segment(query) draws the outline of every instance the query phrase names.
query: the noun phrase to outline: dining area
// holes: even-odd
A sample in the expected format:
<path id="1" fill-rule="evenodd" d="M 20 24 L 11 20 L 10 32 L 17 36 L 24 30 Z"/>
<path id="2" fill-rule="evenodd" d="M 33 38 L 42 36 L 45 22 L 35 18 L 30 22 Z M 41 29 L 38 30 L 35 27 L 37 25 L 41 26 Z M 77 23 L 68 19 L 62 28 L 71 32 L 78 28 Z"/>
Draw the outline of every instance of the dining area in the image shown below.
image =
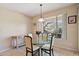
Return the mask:
<path id="1" fill-rule="evenodd" d="M 36 32 L 37 38 L 35 39 L 33 39 L 33 36 L 31 36 L 32 33 L 24 36 L 24 42 L 26 50 L 26 56 L 28 56 L 28 53 L 31 53 L 31 56 L 45 56 L 46 54 L 50 56 L 54 56 L 54 48 L 53 50 L 54 46 L 55 36 L 53 33 L 40 33 Z M 42 37 L 42 38 L 39 37 L 43 36 Z"/>
<path id="2" fill-rule="evenodd" d="M 61 4 L 55 3 L 55 5 L 53 3 L 47 3 L 43 4 L 37 3 L 28 3 L 30 4 L 25 3 L 21 4 L 22 3 L 18 4 L 17 3 L 13 4 L 15 3 L 7 4 L 4 3 L 0 4 L 1 7 L 0 8 L 1 15 L 0 20 L 1 18 L 0 23 L 1 21 L 0 26 L 0 55 L 3 56 L 68 56 L 79 55 L 79 51 L 78 53 L 79 48 L 78 44 L 79 42 L 77 41 L 79 41 L 78 37 L 77 33 L 78 35 L 78 23 L 77 19 L 78 13 L 77 13 L 79 10 L 78 11 L 78 6 L 75 4 L 73 3 L 72 5 L 71 3 L 67 4 L 63 3 L 65 4 L 59 3 Z M 18 11 L 24 12 L 23 14 L 19 14 L 21 13 Z M 55 7 L 56 6 L 58 6 L 57 8 L 56 10 Z M 8 10 L 9 7 L 11 10 Z M 13 9 L 10 8 L 11 6 Z M 54 12 L 54 8 L 55 9 L 55 10 Z M 15 10 L 14 12 L 12 11 Z M 18 6 L 18 10 L 17 8 Z"/>

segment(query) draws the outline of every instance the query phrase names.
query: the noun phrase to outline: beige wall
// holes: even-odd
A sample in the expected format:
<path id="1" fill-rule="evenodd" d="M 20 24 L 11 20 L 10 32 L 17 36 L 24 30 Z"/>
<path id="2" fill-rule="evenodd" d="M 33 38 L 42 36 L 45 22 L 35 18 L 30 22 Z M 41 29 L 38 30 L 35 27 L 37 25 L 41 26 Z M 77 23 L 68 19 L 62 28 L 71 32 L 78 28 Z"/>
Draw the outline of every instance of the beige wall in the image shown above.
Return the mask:
<path id="1" fill-rule="evenodd" d="M 10 36 L 15 35 L 25 35 L 23 34 L 27 33 L 31 31 L 31 19 L 19 13 L 13 11 L 7 10 L 9 9 L 1 8 L 0 6 L 0 51 L 11 47 L 11 42 L 10 44 L 11 40 L 12 39 L 9 39 Z"/>
<path id="2" fill-rule="evenodd" d="M 78 7 L 78 52 L 79 50 L 79 5 Z"/>
<path id="3" fill-rule="evenodd" d="M 67 21 L 67 40 L 63 39 L 55 40 L 55 47 L 65 48 L 68 49 L 73 50 L 77 50 L 78 48 L 78 38 L 77 33 L 78 35 L 77 31 L 78 33 L 77 28 L 77 23 L 75 24 L 68 24 L 68 17 L 66 21 Z M 77 15 L 77 7 L 78 6 L 74 5 L 72 6 L 71 6 L 60 9 L 46 13 L 42 14 L 45 15 L 43 16 L 47 18 L 48 17 L 56 16 L 57 15 L 67 13 L 67 17 L 73 15 Z M 39 15 L 34 17 L 33 18 L 32 24 L 35 23 L 37 23 L 38 18 L 39 20 Z M 33 25 L 32 27 L 34 35 L 35 35 L 36 27 L 36 25 Z M 53 8 L 53 7 L 52 6 L 52 8 Z M 33 26 L 34 26 L 34 27 L 33 28 Z"/>
<path id="4" fill-rule="evenodd" d="M 19 13 L 12 11 L 9 10 L 4 8 L 0 8 L 0 51 L 8 48 L 11 47 L 11 42 L 10 44 L 11 40 L 11 39 L 8 38 L 12 35 L 20 35 L 30 32 L 32 28 L 33 35 L 34 34 L 35 36 L 36 26 L 37 25 L 33 25 L 33 23 L 36 23 L 39 17 L 39 15 L 34 17 L 33 16 L 33 21 L 32 21 L 30 21 L 32 20 L 27 17 Z M 78 41 L 77 37 L 78 39 L 77 33 L 78 35 L 77 28 L 77 23 L 75 24 L 68 24 L 68 20 L 67 23 L 67 40 L 62 39 L 64 40 L 59 39 L 61 40 L 55 40 L 55 46 L 58 47 L 69 49 L 73 50 L 77 50 L 78 48 Z M 67 17 L 73 15 L 77 15 L 77 6 L 75 5 L 73 6 L 72 6 L 60 9 L 46 13 L 44 13 L 44 17 L 47 17 L 45 18 L 55 16 L 59 14 L 67 13 Z M 31 22 L 32 22 L 32 26 L 31 23 Z"/>

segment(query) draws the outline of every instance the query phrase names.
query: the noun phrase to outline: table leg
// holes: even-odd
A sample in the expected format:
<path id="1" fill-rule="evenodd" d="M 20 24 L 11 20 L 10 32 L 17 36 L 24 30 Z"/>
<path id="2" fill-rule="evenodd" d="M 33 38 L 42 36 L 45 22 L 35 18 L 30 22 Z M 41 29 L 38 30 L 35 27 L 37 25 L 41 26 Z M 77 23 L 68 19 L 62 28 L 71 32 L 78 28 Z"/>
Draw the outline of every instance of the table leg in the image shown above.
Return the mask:
<path id="1" fill-rule="evenodd" d="M 16 40 L 16 48 L 18 48 L 18 37 Z"/>

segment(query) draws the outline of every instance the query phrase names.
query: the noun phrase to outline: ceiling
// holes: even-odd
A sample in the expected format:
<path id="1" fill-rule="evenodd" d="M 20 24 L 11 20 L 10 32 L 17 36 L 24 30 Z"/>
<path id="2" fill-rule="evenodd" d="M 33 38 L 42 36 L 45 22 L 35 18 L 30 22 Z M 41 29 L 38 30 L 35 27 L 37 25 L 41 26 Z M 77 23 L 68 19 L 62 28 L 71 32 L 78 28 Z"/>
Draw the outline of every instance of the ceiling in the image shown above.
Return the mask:
<path id="1" fill-rule="evenodd" d="M 40 14 L 40 3 L 0 3 L 1 8 L 2 7 L 5 7 L 6 8 L 17 12 L 22 13 L 28 16 L 35 16 L 39 14 Z M 71 5 L 73 5 L 73 3 L 43 3 L 43 12 L 46 12 L 51 11 L 56 9 L 65 7 Z"/>

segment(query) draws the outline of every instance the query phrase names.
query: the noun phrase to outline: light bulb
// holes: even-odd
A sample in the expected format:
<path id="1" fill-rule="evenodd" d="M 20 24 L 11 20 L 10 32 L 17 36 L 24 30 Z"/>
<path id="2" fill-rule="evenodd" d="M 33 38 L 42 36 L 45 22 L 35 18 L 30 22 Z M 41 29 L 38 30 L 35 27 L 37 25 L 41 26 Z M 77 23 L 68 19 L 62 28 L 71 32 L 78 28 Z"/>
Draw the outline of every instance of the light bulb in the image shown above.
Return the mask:
<path id="1" fill-rule="evenodd" d="M 41 18 L 37 21 L 42 22 L 45 20 L 42 18 Z"/>

